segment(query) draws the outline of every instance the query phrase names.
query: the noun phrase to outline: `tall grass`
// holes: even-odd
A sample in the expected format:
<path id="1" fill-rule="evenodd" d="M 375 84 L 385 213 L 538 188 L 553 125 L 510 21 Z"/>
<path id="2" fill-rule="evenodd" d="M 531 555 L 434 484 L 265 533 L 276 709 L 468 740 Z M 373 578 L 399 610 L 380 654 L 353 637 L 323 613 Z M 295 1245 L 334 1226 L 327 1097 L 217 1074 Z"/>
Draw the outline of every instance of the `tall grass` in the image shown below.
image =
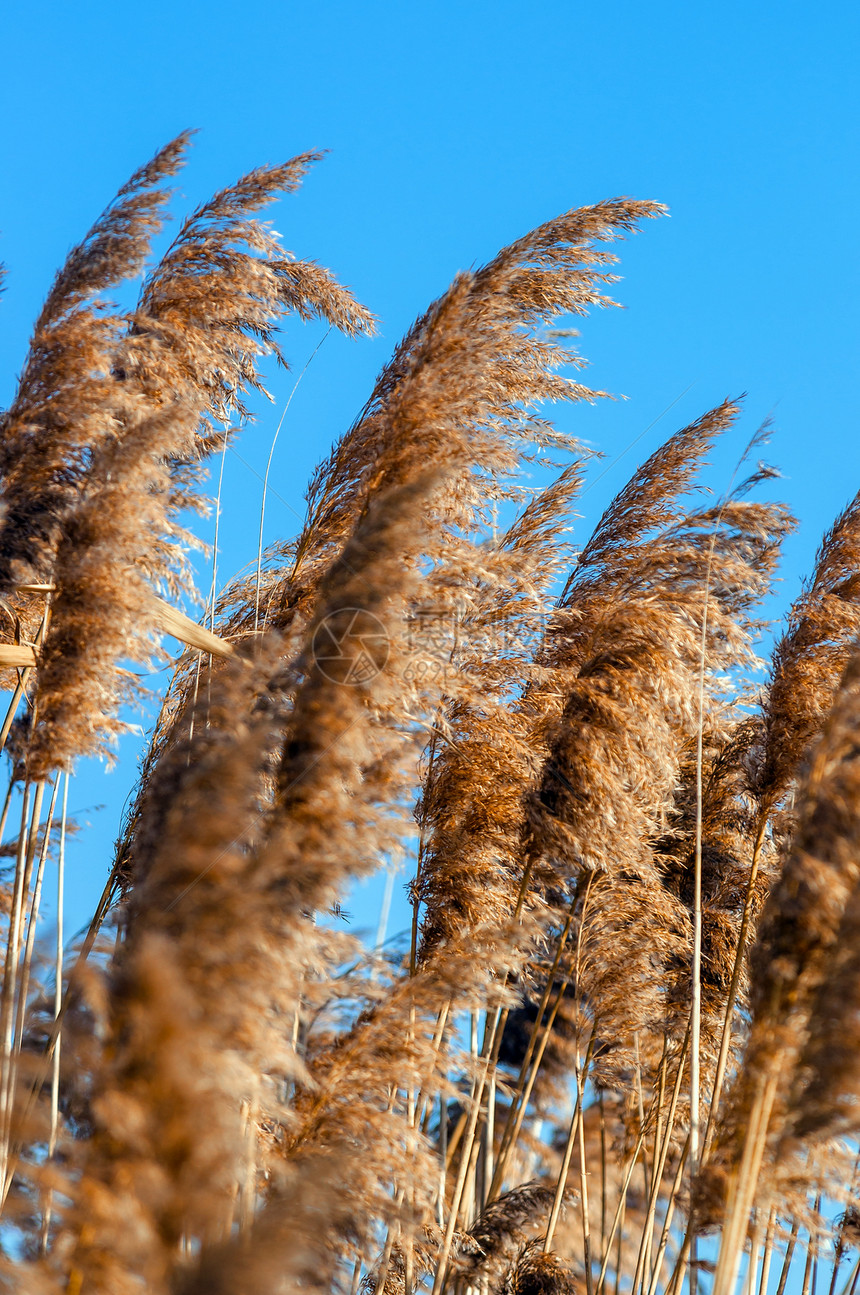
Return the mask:
<path id="1" fill-rule="evenodd" d="M 545 417 L 549 402 L 594 400 L 559 322 L 611 303 L 613 244 L 663 208 L 623 198 L 569 212 L 524 235 L 475 272 L 460 274 L 401 341 L 357 419 L 313 475 L 303 531 L 256 558 L 197 626 L 177 606 L 192 590 L 184 517 L 262 374 L 284 316 L 319 317 L 350 335 L 373 331 L 373 316 L 317 264 L 288 254 L 257 212 L 298 185 L 315 155 L 251 172 L 191 214 L 158 264 L 149 255 L 189 139 L 182 135 L 133 176 L 61 268 L 36 325 L 18 391 L 0 426 L 0 569 L 10 782 L 2 813 L 5 851 L 0 1148 L 2 1280 L 10 1291 L 208 1295 L 330 1289 L 391 1295 L 673 1295 L 686 1290 L 853 1293 L 858 1280 L 860 815 L 860 495 L 832 525 L 761 677 L 761 616 L 793 517 L 755 495 L 769 469 L 745 466 L 764 437 L 753 436 L 728 495 L 702 504 L 699 489 L 712 445 L 736 427 L 740 406 L 728 400 L 676 433 L 641 465 L 578 549 L 570 531 L 591 456 Z M 45 949 L 36 935 L 47 858 L 54 854 L 63 887 L 69 779 L 80 756 L 109 753 L 135 686 L 124 662 L 158 658 L 167 634 L 183 640 L 91 929 L 81 944 Z M 349 935 L 338 915 L 348 887 L 404 855 L 411 861 L 412 930 L 371 950 Z M 136 308 L 120 313 L 103 296 L 125 278 L 142 279 Z M 526 468 L 537 455 L 558 473 L 544 490 L 526 488 Z"/>

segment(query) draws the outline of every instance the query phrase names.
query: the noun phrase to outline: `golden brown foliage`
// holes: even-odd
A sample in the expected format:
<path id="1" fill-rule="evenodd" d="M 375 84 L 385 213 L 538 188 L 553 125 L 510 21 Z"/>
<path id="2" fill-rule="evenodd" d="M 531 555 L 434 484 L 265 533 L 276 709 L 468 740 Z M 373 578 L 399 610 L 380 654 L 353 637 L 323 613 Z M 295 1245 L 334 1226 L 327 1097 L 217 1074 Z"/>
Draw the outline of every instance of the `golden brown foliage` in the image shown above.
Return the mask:
<path id="1" fill-rule="evenodd" d="M 774 1260 L 806 1237 L 808 1289 L 833 1240 L 833 1274 L 856 1238 L 860 888 L 858 884 L 858 495 L 833 525 L 773 654 L 767 689 L 757 687 L 759 620 L 792 519 L 784 508 L 748 497 L 768 468 L 714 503 L 694 500 L 715 438 L 733 434 L 740 409 L 727 400 L 672 436 L 637 469 L 576 556 L 568 534 L 590 457 L 546 418 L 547 402 L 593 400 L 554 322 L 610 302 L 612 242 L 663 210 L 622 198 L 562 214 L 509 245 L 484 267 L 458 276 L 406 333 L 356 420 L 313 475 L 300 536 L 278 543 L 212 601 L 206 638 L 175 607 L 193 591 L 180 512 L 197 504 L 205 461 L 247 415 L 283 317 L 318 318 L 352 336 L 373 330 L 373 317 L 319 265 L 289 255 L 257 213 L 297 187 L 316 154 L 252 171 L 193 211 L 158 264 L 145 265 L 189 137 L 182 135 L 130 180 L 61 269 L 38 320 L 19 388 L 0 425 L 0 579 L 10 704 L 1 737 L 12 760 L 0 905 L 6 936 L 0 1021 L 0 1194 L 4 1288 L 48 1295 L 233 1295 L 315 1291 L 527 1295 L 677 1295 L 709 1280 L 715 1295 L 732 1293 L 750 1230 L 749 1288 L 785 1290 Z M 129 664 L 153 658 L 166 627 L 188 637 L 163 701 L 101 905 L 70 966 L 59 934 L 50 968 L 35 936 L 50 853 L 63 876 L 68 778 L 78 756 L 106 752 L 135 693 Z M 352 884 L 409 857 L 412 928 L 390 953 L 346 934 L 340 920 Z M 135 309 L 109 312 L 101 294 L 143 273 Z M 716 1268 L 695 1248 L 706 1225 L 721 1230 Z M 552 463 L 557 476 L 542 488 L 523 485 L 531 463 Z"/>

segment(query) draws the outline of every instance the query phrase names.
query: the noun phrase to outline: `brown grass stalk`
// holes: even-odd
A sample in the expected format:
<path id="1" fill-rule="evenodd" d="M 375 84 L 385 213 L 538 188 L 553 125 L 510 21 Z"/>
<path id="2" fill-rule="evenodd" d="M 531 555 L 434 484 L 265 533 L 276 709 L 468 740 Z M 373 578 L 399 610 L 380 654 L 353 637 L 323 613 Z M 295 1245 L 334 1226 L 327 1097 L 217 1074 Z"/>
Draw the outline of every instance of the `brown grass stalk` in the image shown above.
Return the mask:
<path id="1" fill-rule="evenodd" d="M 860 907 L 857 730 L 860 719 L 860 495 L 830 527 L 762 678 L 756 648 L 790 513 L 751 497 L 767 468 L 718 501 L 697 500 L 716 439 L 733 436 L 741 409 L 725 400 L 666 440 L 636 469 L 577 553 L 570 535 L 593 457 L 547 417 L 551 401 L 593 401 L 562 323 L 612 301 L 614 243 L 663 208 L 624 198 L 562 213 L 455 279 L 406 332 L 357 416 L 313 474 L 300 533 L 256 552 L 222 591 L 217 552 L 199 625 L 189 555 L 205 469 L 217 451 L 219 505 L 231 446 L 244 432 L 288 316 L 363 335 L 376 321 L 325 269 L 289 254 L 260 213 L 299 185 L 318 153 L 251 171 L 188 214 L 160 261 L 149 259 L 189 137 L 182 135 L 130 180 L 68 259 L 45 300 L 11 407 L 0 417 L 0 662 L 11 698 L 0 732 L 12 765 L 0 826 L 21 817 L 0 883 L 5 942 L 0 1028 L 0 1191 L 4 1214 L 0 1285 L 38 1295 L 284 1295 L 605 1295 L 735 1295 L 744 1258 L 746 1295 L 785 1295 L 796 1250 L 804 1252 L 803 1295 L 814 1295 L 833 1240 L 832 1295 L 842 1260 L 857 1240 L 856 1205 Z M 79 948 L 63 948 L 69 778 L 82 755 L 107 756 L 141 694 L 127 663 L 159 659 L 166 634 L 181 643 L 98 909 Z M 388 870 L 375 948 L 345 929 L 355 882 Z M 43 957 L 38 922 L 60 794 L 57 942 Z M 412 860 L 410 929 L 387 937 L 396 858 Z M 103 304 L 115 284 L 141 278 L 133 310 Z M 262 523 L 284 411 L 272 436 L 263 487 Z M 720 1248 L 711 1274 L 707 1233 Z"/>

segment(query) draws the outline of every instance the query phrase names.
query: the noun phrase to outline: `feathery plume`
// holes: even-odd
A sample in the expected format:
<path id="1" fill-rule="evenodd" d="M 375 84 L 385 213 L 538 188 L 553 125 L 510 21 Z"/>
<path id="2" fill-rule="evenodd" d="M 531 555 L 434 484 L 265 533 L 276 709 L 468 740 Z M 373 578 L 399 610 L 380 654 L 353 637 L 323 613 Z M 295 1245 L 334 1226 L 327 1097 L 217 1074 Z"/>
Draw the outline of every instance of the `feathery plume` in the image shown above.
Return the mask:
<path id="1" fill-rule="evenodd" d="M 75 500 L 92 451 L 113 432 L 120 402 L 112 369 L 124 321 L 108 313 L 97 298 L 107 288 L 139 273 L 149 252 L 152 236 L 160 230 L 169 190 L 155 187 L 180 169 L 189 138 L 187 131 L 178 137 L 129 180 L 62 267 L 39 315 L 16 396 L 0 422 L 0 469 L 4 507 L 0 525 L 0 589 L 8 593 L 17 582 L 50 579 L 50 563 L 60 527 Z"/>
<path id="2" fill-rule="evenodd" d="M 294 1074 L 294 1062 L 284 1038 L 285 1013 L 295 1001 L 294 967 L 283 956 L 284 928 L 268 901 L 266 886 L 253 870 L 249 848 L 259 831 L 265 806 L 265 779 L 280 728 L 272 707 L 248 711 L 245 700 L 260 694 L 261 678 L 270 677 L 280 649 L 271 643 L 254 667 L 233 665 L 220 676 L 205 739 L 194 742 L 194 764 L 188 764 L 189 742 L 177 742 L 149 785 L 138 850 L 139 875 L 127 917 L 127 935 L 114 962 L 105 1003 L 106 1059 L 94 1077 L 90 1104 L 93 1135 L 86 1143 L 66 1143 L 72 1177 L 64 1189 L 74 1204 L 64 1223 L 66 1241 L 56 1249 L 58 1261 L 67 1263 L 72 1285 L 96 1292 L 132 1290 L 143 1279 L 151 1291 L 168 1291 L 176 1249 L 183 1235 L 214 1241 L 228 1232 L 234 1197 L 245 1176 L 248 1134 L 243 1128 L 242 1103 L 253 1110 L 253 1120 L 282 1117 L 282 1080 Z"/>
<path id="3" fill-rule="evenodd" d="M 224 423 L 236 412 L 248 416 L 243 400 L 249 390 L 263 390 L 258 372 L 258 358 L 269 353 L 284 361 L 273 332 L 279 319 L 293 311 L 306 320 L 318 316 L 349 335 L 373 331 L 373 317 L 325 270 L 284 253 L 277 234 L 253 216 L 282 193 L 295 192 L 311 164 L 323 155 L 309 152 L 280 165 L 253 170 L 197 208 L 184 222 L 171 247 L 144 282 L 122 367 L 124 375 L 136 381 L 157 404 L 190 385 L 200 396 L 204 415 Z M 205 416 L 199 428 L 174 450 L 177 464 L 192 463 L 211 452 L 210 427 Z"/>
<path id="4" fill-rule="evenodd" d="M 739 1261 L 739 1249 L 764 1162 L 772 1193 L 776 1148 L 786 1129 L 791 1076 L 808 1040 L 815 997 L 828 975 L 848 900 L 859 879 L 856 851 L 858 801 L 856 743 L 860 673 L 856 652 L 849 661 L 831 712 L 812 751 L 797 810 L 797 826 L 789 856 L 767 900 L 751 956 L 751 1019 L 749 1035 L 722 1117 L 716 1161 L 705 1180 L 704 1195 L 721 1192 L 727 1203 L 716 1281 L 719 1294 L 731 1288 Z"/>
<path id="5" fill-rule="evenodd" d="M 773 651 L 769 689 L 764 709 L 765 746 L 756 782 L 758 794 L 767 807 L 773 806 L 785 793 L 830 708 L 860 628 L 860 492 L 834 521 L 820 545 L 811 579 L 790 610 L 787 627 Z"/>
<path id="6" fill-rule="evenodd" d="M 259 386 L 255 358 L 275 347 L 272 331 L 277 320 L 294 309 L 303 319 L 319 313 L 350 334 L 371 328 L 371 316 L 331 279 L 309 263 L 283 259 L 276 236 L 251 217 L 283 191 L 294 191 L 313 156 L 308 154 L 281 167 L 256 170 L 213 198 L 186 220 L 176 240 L 146 281 L 128 336 L 113 339 L 112 379 L 115 397 L 111 426 L 90 453 L 86 474 L 69 506 L 54 570 L 57 592 L 39 676 L 38 724 L 31 762 L 31 775 L 43 778 L 51 768 L 68 767 L 77 754 L 105 754 L 121 725 L 116 716 L 121 702 L 133 694 L 131 676 L 118 665 L 123 657 L 149 662 L 158 646 L 158 624 L 150 594 L 163 587 L 175 599 L 192 587 L 183 552 L 189 535 L 175 520 L 190 498 L 177 483 L 178 465 L 198 462 L 208 450 L 207 417 L 225 417 L 247 386 Z"/>

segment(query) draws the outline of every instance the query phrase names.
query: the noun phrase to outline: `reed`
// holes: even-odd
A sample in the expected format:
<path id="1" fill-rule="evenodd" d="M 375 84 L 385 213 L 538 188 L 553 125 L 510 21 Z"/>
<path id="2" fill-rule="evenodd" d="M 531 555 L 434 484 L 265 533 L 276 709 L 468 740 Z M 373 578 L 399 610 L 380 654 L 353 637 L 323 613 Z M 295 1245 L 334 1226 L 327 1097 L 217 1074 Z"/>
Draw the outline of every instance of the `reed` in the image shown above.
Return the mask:
<path id="1" fill-rule="evenodd" d="M 756 495 L 768 468 L 703 505 L 708 453 L 719 437 L 734 437 L 742 407 L 728 399 L 670 437 L 634 473 L 582 544 L 574 512 L 595 457 L 548 419 L 551 401 L 594 401 L 565 324 L 611 302 L 616 242 L 663 212 L 658 204 L 619 198 L 552 218 L 453 283 L 408 330 L 356 419 L 311 478 L 304 524 L 217 590 L 199 627 L 179 605 L 196 597 L 188 555 L 208 459 L 228 446 L 264 385 L 264 360 L 285 364 L 276 329 L 289 313 L 360 336 L 375 320 L 325 269 L 285 252 L 260 209 L 298 187 L 317 154 L 251 172 L 188 215 L 160 261 L 150 255 L 191 137 L 183 134 L 131 178 L 61 268 L 38 320 L 15 399 L 0 420 L 2 640 L 10 780 L 4 803 L 0 1113 L 0 1272 L 5 1289 L 48 1295 L 232 1295 L 332 1290 L 351 1295 L 667 1295 L 791 1290 L 855 1291 L 858 1247 L 860 829 L 856 759 L 860 688 L 860 495 L 837 517 L 766 661 L 762 616 L 793 516 Z M 139 696 L 128 663 L 163 658 L 165 634 L 181 640 L 97 910 L 82 946 L 42 948 L 37 925 L 49 857 L 57 854 L 61 920 L 70 784 L 79 757 L 109 754 Z M 341 921 L 351 885 L 398 859 L 410 862 L 411 929 L 369 949 Z M 126 313 L 103 302 L 117 282 L 139 278 L 139 299 Z M 544 488 L 527 484 L 535 458 L 556 471 Z"/>

